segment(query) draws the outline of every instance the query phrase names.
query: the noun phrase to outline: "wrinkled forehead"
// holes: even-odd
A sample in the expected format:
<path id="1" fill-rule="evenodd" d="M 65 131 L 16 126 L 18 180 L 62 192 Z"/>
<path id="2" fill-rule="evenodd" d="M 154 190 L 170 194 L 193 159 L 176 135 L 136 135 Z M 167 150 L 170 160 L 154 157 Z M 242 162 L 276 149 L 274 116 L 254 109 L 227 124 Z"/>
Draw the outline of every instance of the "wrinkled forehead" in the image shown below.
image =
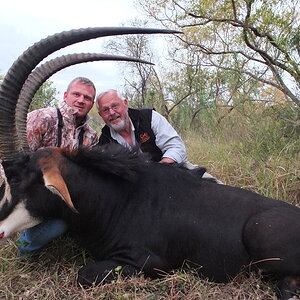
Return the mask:
<path id="1" fill-rule="evenodd" d="M 117 93 L 114 93 L 110 92 L 112 93 L 108 93 L 102 96 L 99 102 L 99 107 L 106 107 L 116 103 L 120 104 L 124 102 L 125 101 L 121 98 L 119 96 Z"/>

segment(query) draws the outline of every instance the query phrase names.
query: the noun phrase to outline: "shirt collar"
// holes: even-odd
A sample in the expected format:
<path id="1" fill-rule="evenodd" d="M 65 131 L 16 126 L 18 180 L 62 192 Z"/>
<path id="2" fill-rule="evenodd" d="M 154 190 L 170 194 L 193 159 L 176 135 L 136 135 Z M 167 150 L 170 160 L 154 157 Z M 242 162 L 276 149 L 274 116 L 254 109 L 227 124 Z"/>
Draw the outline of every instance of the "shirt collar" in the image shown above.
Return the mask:
<path id="1" fill-rule="evenodd" d="M 75 118 L 78 111 L 79 110 L 75 108 L 70 106 L 64 101 L 62 101 L 58 106 L 60 110 L 62 115 L 67 119 L 75 124 Z M 77 127 L 81 127 L 88 123 L 90 121 L 90 117 L 87 115 L 83 123 Z"/>

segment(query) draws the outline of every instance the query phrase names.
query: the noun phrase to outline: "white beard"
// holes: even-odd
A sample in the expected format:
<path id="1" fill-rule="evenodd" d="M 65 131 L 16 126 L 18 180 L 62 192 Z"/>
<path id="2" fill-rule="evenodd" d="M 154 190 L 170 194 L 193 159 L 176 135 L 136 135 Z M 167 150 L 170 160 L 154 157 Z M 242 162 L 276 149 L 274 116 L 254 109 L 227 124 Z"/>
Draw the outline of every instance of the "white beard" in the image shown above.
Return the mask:
<path id="1" fill-rule="evenodd" d="M 116 132 L 118 132 L 122 131 L 126 129 L 126 120 L 122 120 L 116 124 L 109 123 L 111 124 L 109 126 L 113 128 Z"/>

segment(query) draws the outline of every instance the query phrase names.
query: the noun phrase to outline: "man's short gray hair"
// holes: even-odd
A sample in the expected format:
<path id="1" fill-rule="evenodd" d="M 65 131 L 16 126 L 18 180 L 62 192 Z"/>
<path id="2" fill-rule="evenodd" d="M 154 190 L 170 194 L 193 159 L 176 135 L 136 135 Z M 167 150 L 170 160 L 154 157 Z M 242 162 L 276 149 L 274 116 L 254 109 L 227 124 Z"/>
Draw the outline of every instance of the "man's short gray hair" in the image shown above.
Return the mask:
<path id="1" fill-rule="evenodd" d="M 100 99 L 107 94 L 111 92 L 115 92 L 117 94 L 118 98 L 122 99 L 120 100 L 125 100 L 126 98 L 120 93 L 116 90 L 114 89 L 108 89 L 108 90 L 101 92 L 96 98 L 96 106 L 99 111 L 99 104 L 98 104 Z"/>

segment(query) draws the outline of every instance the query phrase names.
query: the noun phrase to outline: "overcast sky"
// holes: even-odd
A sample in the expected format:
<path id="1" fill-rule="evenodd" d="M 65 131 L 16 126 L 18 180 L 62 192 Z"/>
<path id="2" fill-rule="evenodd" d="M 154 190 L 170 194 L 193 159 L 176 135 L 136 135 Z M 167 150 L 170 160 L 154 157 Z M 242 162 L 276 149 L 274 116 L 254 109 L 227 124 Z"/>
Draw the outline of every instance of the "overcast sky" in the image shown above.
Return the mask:
<path id="1" fill-rule="evenodd" d="M 134 6 L 134 0 L 88 0 L 84 1 L 74 0 L 53 0 L 49 1 L 33 0 L 12 0 L 6 1 L 0 1 L 0 73 L 5 74 L 17 57 L 25 50 L 34 43 L 45 37 L 62 31 L 87 27 L 99 27 L 120 26 L 122 22 L 126 26 L 130 26 L 129 21 L 136 17 L 140 17 L 141 13 Z M 50 78 L 54 83 L 60 93 L 60 99 L 67 85 L 74 77 L 83 76 L 90 78 L 95 84 L 98 92 L 108 88 L 114 88 L 118 89 L 123 83 L 120 71 L 116 62 L 91 62 L 70 67 L 58 72 Z M 68 53 L 81 52 L 99 52 L 103 53 L 102 45 L 104 38 L 93 40 L 77 44 L 56 52 L 56 56 Z"/>

